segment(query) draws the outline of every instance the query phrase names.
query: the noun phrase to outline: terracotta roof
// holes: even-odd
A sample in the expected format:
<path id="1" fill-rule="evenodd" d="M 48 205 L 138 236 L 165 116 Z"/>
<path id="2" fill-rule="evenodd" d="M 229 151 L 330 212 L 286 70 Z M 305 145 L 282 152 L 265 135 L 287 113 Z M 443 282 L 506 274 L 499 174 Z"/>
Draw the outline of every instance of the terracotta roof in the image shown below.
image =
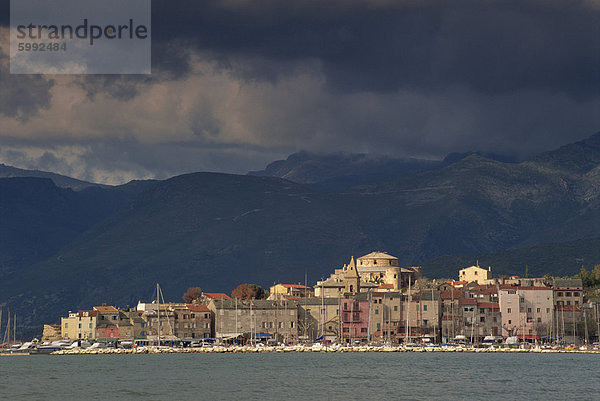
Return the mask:
<path id="1" fill-rule="evenodd" d="M 483 302 L 476 305 L 479 307 L 477 308 L 494 309 L 499 310 L 499 303 L 495 302 Z"/>
<path id="2" fill-rule="evenodd" d="M 208 312 L 210 311 L 208 307 L 205 305 L 188 304 L 186 305 L 189 310 L 193 312 Z"/>
<path id="3" fill-rule="evenodd" d="M 449 290 L 451 291 L 445 291 L 441 292 L 441 295 L 440 295 L 442 299 L 452 299 L 457 300 L 461 298 L 462 296 L 462 291 L 458 290 L 454 291 Z"/>
<path id="4" fill-rule="evenodd" d="M 118 313 L 118 311 L 115 307 L 111 306 L 96 306 L 92 308 L 94 309 L 94 310 L 99 312 L 100 313 Z"/>
<path id="5" fill-rule="evenodd" d="M 88 317 L 93 317 L 97 316 L 98 312 L 99 311 L 94 310 L 88 311 L 79 310 L 81 311 L 78 311 L 78 317 L 84 317 L 90 316 Z"/>
<path id="6" fill-rule="evenodd" d="M 475 305 L 477 304 L 477 300 L 474 298 L 461 298 L 460 300 L 460 304 L 463 305 Z"/>
<path id="7" fill-rule="evenodd" d="M 479 285 L 475 287 L 472 289 L 478 292 L 478 293 L 485 294 L 495 294 L 497 293 L 497 289 L 495 285 L 491 286 L 483 285 Z"/>
<path id="8" fill-rule="evenodd" d="M 306 289 L 311 289 L 311 287 L 297 284 L 279 284 L 282 286 L 288 288 Z"/>
<path id="9" fill-rule="evenodd" d="M 392 284 L 379 284 L 378 288 L 385 289 L 393 289 L 394 285 Z"/>
<path id="10" fill-rule="evenodd" d="M 284 296 L 284 299 L 294 301 L 298 301 L 299 298 L 294 296 Z"/>
<path id="11" fill-rule="evenodd" d="M 231 297 L 223 293 L 203 293 L 203 295 L 209 298 L 214 299 L 223 299 L 227 300 L 232 299 Z"/>

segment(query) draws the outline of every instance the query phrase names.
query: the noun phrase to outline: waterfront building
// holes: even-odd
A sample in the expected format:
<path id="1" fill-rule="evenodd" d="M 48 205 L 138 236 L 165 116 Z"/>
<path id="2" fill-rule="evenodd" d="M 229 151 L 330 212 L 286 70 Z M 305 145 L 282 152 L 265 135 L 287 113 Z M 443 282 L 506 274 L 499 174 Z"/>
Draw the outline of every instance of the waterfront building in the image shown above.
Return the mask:
<path id="1" fill-rule="evenodd" d="M 536 341 L 544 337 L 550 336 L 552 331 L 553 315 L 553 291 L 551 287 L 522 286 L 500 285 L 498 291 L 499 303 L 502 319 L 502 334 L 504 337 L 513 336 L 518 336 L 521 340 Z"/>
<path id="2" fill-rule="evenodd" d="M 223 341 L 233 341 L 241 337 L 256 340 L 266 340 L 271 339 L 277 342 L 290 343 L 295 343 L 299 341 L 298 314 L 297 302 L 288 300 L 243 300 L 238 298 L 226 300 L 212 300 L 208 306 L 214 315 L 215 337 Z"/>
<path id="3" fill-rule="evenodd" d="M 146 320 L 143 316 L 143 313 L 134 308 L 132 309 L 119 310 L 118 332 L 120 340 L 135 340 L 146 339 L 148 334 L 148 324 Z"/>
<path id="4" fill-rule="evenodd" d="M 368 342 L 369 338 L 370 302 L 370 293 L 356 293 L 354 294 L 348 294 L 343 298 L 340 299 L 341 313 L 342 342 L 351 344 L 357 341 L 363 343 Z"/>
<path id="5" fill-rule="evenodd" d="M 150 303 L 145 303 L 139 302 L 136 309 L 142 313 L 142 317 L 147 321 L 147 339 L 151 341 L 157 341 L 159 334 L 161 341 L 172 341 L 177 340 L 175 333 L 175 308 L 186 306 L 182 303 L 170 303 L 160 304 L 160 310 L 158 304 L 154 302 Z"/>
<path id="6" fill-rule="evenodd" d="M 441 310 L 441 333 L 442 337 L 441 341 L 444 343 L 448 342 L 452 342 L 456 335 L 464 335 L 464 328 L 462 308 L 459 301 L 463 298 L 461 289 L 456 289 L 451 285 L 449 290 L 441 291 L 440 296 L 442 305 Z"/>
<path id="7" fill-rule="evenodd" d="M 324 341 L 337 342 L 340 338 L 340 321 L 339 314 L 341 298 L 323 298 L 310 297 L 308 298 L 300 298 L 297 300 L 298 308 L 298 315 L 299 335 L 310 340 L 314 340 L 320 338 Z"/>
<path id="8" fill-rule="evenodd" d="M 180 339 L 186 339 L 209 338 L 213 337 L 212 317 L 212 313 L 206 305 L 198 305 L 188 304 L 183 306 L 178 306 L 173 308 L 174 315 L 174 335 Z"/>
<path id="9" fill-rule="evenodd" d="M 98 311 L 94 310 L 81 310 L 77 312 L 69 312 L 68 317 L 61 317 L 60 334 L 63 339 L 73 340 L 78 339 L 93 339 L 97 338 L 97 330 L 96 332 L 97 325 Z"/>

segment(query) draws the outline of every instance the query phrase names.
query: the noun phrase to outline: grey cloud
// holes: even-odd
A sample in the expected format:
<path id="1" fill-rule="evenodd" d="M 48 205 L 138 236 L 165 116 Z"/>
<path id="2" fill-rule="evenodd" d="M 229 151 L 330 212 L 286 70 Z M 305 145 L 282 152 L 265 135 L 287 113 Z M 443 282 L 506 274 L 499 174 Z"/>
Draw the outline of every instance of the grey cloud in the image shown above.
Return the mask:
<path id="1" fill-rule="evenodd" d="M 48 107 L 51 97 L 50 90 L 55 83 L 51 80 L 47 80 L 38 75 L 10 75 L 8 65 L 8 55 L 4 54 L 0 51 L 0 114 L 22 120 L 26 120 L 31 116 L 37 113 L 39 108 Z"/>
<path id="2" fill-rule="evenodd" d="M 488 151 L 526 157 L 588 136 L 600 130 L 600 10 L 588 7 L 587 3 L 538 0 L 504 1 L 459 0 L 439 1 L 334 0 L 327 2 L 310 0 L 253 2 L 244 0 L 204 1 L 200 2 L 153 0 L 153 76 L 94 76 L 73 78 L 93 102 L 106 101 L 105 93 L 116 100 L 135 100 L 147 93 L 173 94 L 172 88 L 187 89 L 184 84 L 197 85 L 198 98 L 192 91 L 180 95 L 186 111 L 172 125 L 192 134 L 191 138 L 167 131 L 164 138 L 146 139 L 125 131 L 117 137 L 84 139 L 67 132 L 63 144 L 38 138 L 2 153 L 5 162 L 28 163 L 32 166 L 56 166 L 57 171 L 84 179 L 119 180 L 134 176 L 159 178 L 196 170 L 239 172 L 261 168 L 269 162 L 301 149 L 317 152 L 365 152 L 439 158 L 452 151 Z M 36 77 L 1 76 L 0 85 L 0 114 L 24 118 L 47 105 L 52 82 Z M 19 155 L 19 146 L 51 149 L 46 156 Z M 84 148 L 84 154 L 61 158 L 60 145 Z M 129 121 L 148 127 L 138 116 L 129 114 L 123 127 L 130 129 Z M 145 88 L 160 84 L 165 91 L 144 92 Z M 228 131 L 240 126 L 244 129 L 230 135 Z M 115 110 L 98 104 L 98 110 Z M 205 74 L 208 80 L 193 80 Z M 171 99 L 177 104 L 179 92 Z"/>
<path id="3" fill-rule="evenodd" d="M 0 141 L 6 145 L 0 148 L 0 161 L 6 164 L 27 169 L 36 169 L 55 172 L 88 181 L 110 184 L 120 184 L 136 178 L 150 178 L 163 179 L 187 172 L 210 171 L 245 174 L 249 169 L 259 169 L 285 152 L 270 149 L 234 146 L 216 146 L 196 145 L 188 143 L 145 144 L 130 140 L 92 141 L 23 141 L 18 139 L 0 137 Z M 32 149 L 47 149 L 37 157 Z M 72 152 L 72 147 L 78 148 L 76 152 Z"/>
<path id="4" fill-rule="evenodd" d="M 188 45 L 227 56 L 258 56 L 277 62 L 284 60 L 319 59 L 324 65 L 328 83 L 337 91 L 392 91 L 406 87 L 439 88 L 444 86 L 461 85 L 488 93 L 503 93 L 522 88 L 559 90 L 573 96 L 596 96 L 600 90 L 599 80 L 600 62 L 598 56 L 600 15 L 598 11 L 587 7 L 585 2 L 545 2 L 534 0 L 483 2 L 479 0 L 460 0 L 444 2 L 426 2 L 424 6 L 415 6 L 413 2 L 400 2 L 401 6 L 394 7 L 385 3 L 380 7 L 369 7 L 370 2 L 351 2 L 348 7 L 333 7 L 310 1 L 301 1 L 293 7 L 283 7 L 281 2 L 266 2 L 265 6 L 250 2 L 225 2 L 231 7 L 225 7 L 219 2 L 178 2 L 176 6 L 171 2 L 154 0 L 153 38 L 158 42 L 174 43 L 177 39 L 185 38 Z M 256 72 L 257 77 L 270 76 L 274 72 Z"/>

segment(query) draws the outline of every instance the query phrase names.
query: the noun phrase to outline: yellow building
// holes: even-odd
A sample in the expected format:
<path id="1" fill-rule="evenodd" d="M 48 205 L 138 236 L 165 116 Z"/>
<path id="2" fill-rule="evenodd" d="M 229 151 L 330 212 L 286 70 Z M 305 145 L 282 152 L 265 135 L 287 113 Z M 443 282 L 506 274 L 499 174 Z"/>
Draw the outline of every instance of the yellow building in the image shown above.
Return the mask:
<path id="1" fill-rule="evenodd" d="M 270 287 L 270 294 L 269 299 L 274 300 L 281 299 L 289 297 L 311 297 L 313 294 L 312 290 L 310 287 L 298 284 L 277 284 Z"/>
<path id="2" fill-rule="evenodd" d="M 471 266 L 459 270 L 459 281 L 476 282 L 481 285 L 487 284 L 487 280 L 492 279 L 491 268 L 490 266 L 487 270 L 478 266 Z"/>
<path id="3" fill-rule="evenodd" d="M 66 318 L 61 318 L 61 338 L 72 340 L 83 339 L 94 339 L 96 328 L 98 311 L 79 311 L 77 312 L 69 312 L 69 316 Z"/>

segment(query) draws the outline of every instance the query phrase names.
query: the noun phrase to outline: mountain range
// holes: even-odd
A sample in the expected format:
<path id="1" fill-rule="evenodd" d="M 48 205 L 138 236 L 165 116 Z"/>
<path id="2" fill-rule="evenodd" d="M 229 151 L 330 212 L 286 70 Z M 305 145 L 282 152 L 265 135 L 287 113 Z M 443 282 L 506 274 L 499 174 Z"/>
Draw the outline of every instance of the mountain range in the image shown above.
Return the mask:
<path id="1" fill-rule="evenodd" d="M 427 277 L 454 277 L 458 268 L 478 262 L 491 265 L 495 274 L 522 274 L 526 264 L 531 274 L 576 274 L 583 259 L 588 267 L 600 262 L 600 195 L 600 133 L 589 138 L 520 162 L 474 153 L 454 154 L 441 161 L 340 154 L 318 155 L 302 152 L 268 166 L 264 171 L 240 175 L 209 173 L 186 174 L 161 181 L 136 181 L 118 187 L 64 180 L 58 175 L 0 178 L 0 280 L 0 305 L 21 315 L 21 327 L 40 332 L 42 323 L 53 323 L 68 311 L 104 303 L 126 306 L 151 297 L 155 283 L 159 281 L 167 298 L 177 300 L 189 286 L 199 286 L 208 291 L 230 292 L 238 283 L 253 282 L 266 286 L 276 282 L 315 282 L 354 257 L 376 250 L 386 251 L 398 257 L 403 265 L 422 264 Z"/>

